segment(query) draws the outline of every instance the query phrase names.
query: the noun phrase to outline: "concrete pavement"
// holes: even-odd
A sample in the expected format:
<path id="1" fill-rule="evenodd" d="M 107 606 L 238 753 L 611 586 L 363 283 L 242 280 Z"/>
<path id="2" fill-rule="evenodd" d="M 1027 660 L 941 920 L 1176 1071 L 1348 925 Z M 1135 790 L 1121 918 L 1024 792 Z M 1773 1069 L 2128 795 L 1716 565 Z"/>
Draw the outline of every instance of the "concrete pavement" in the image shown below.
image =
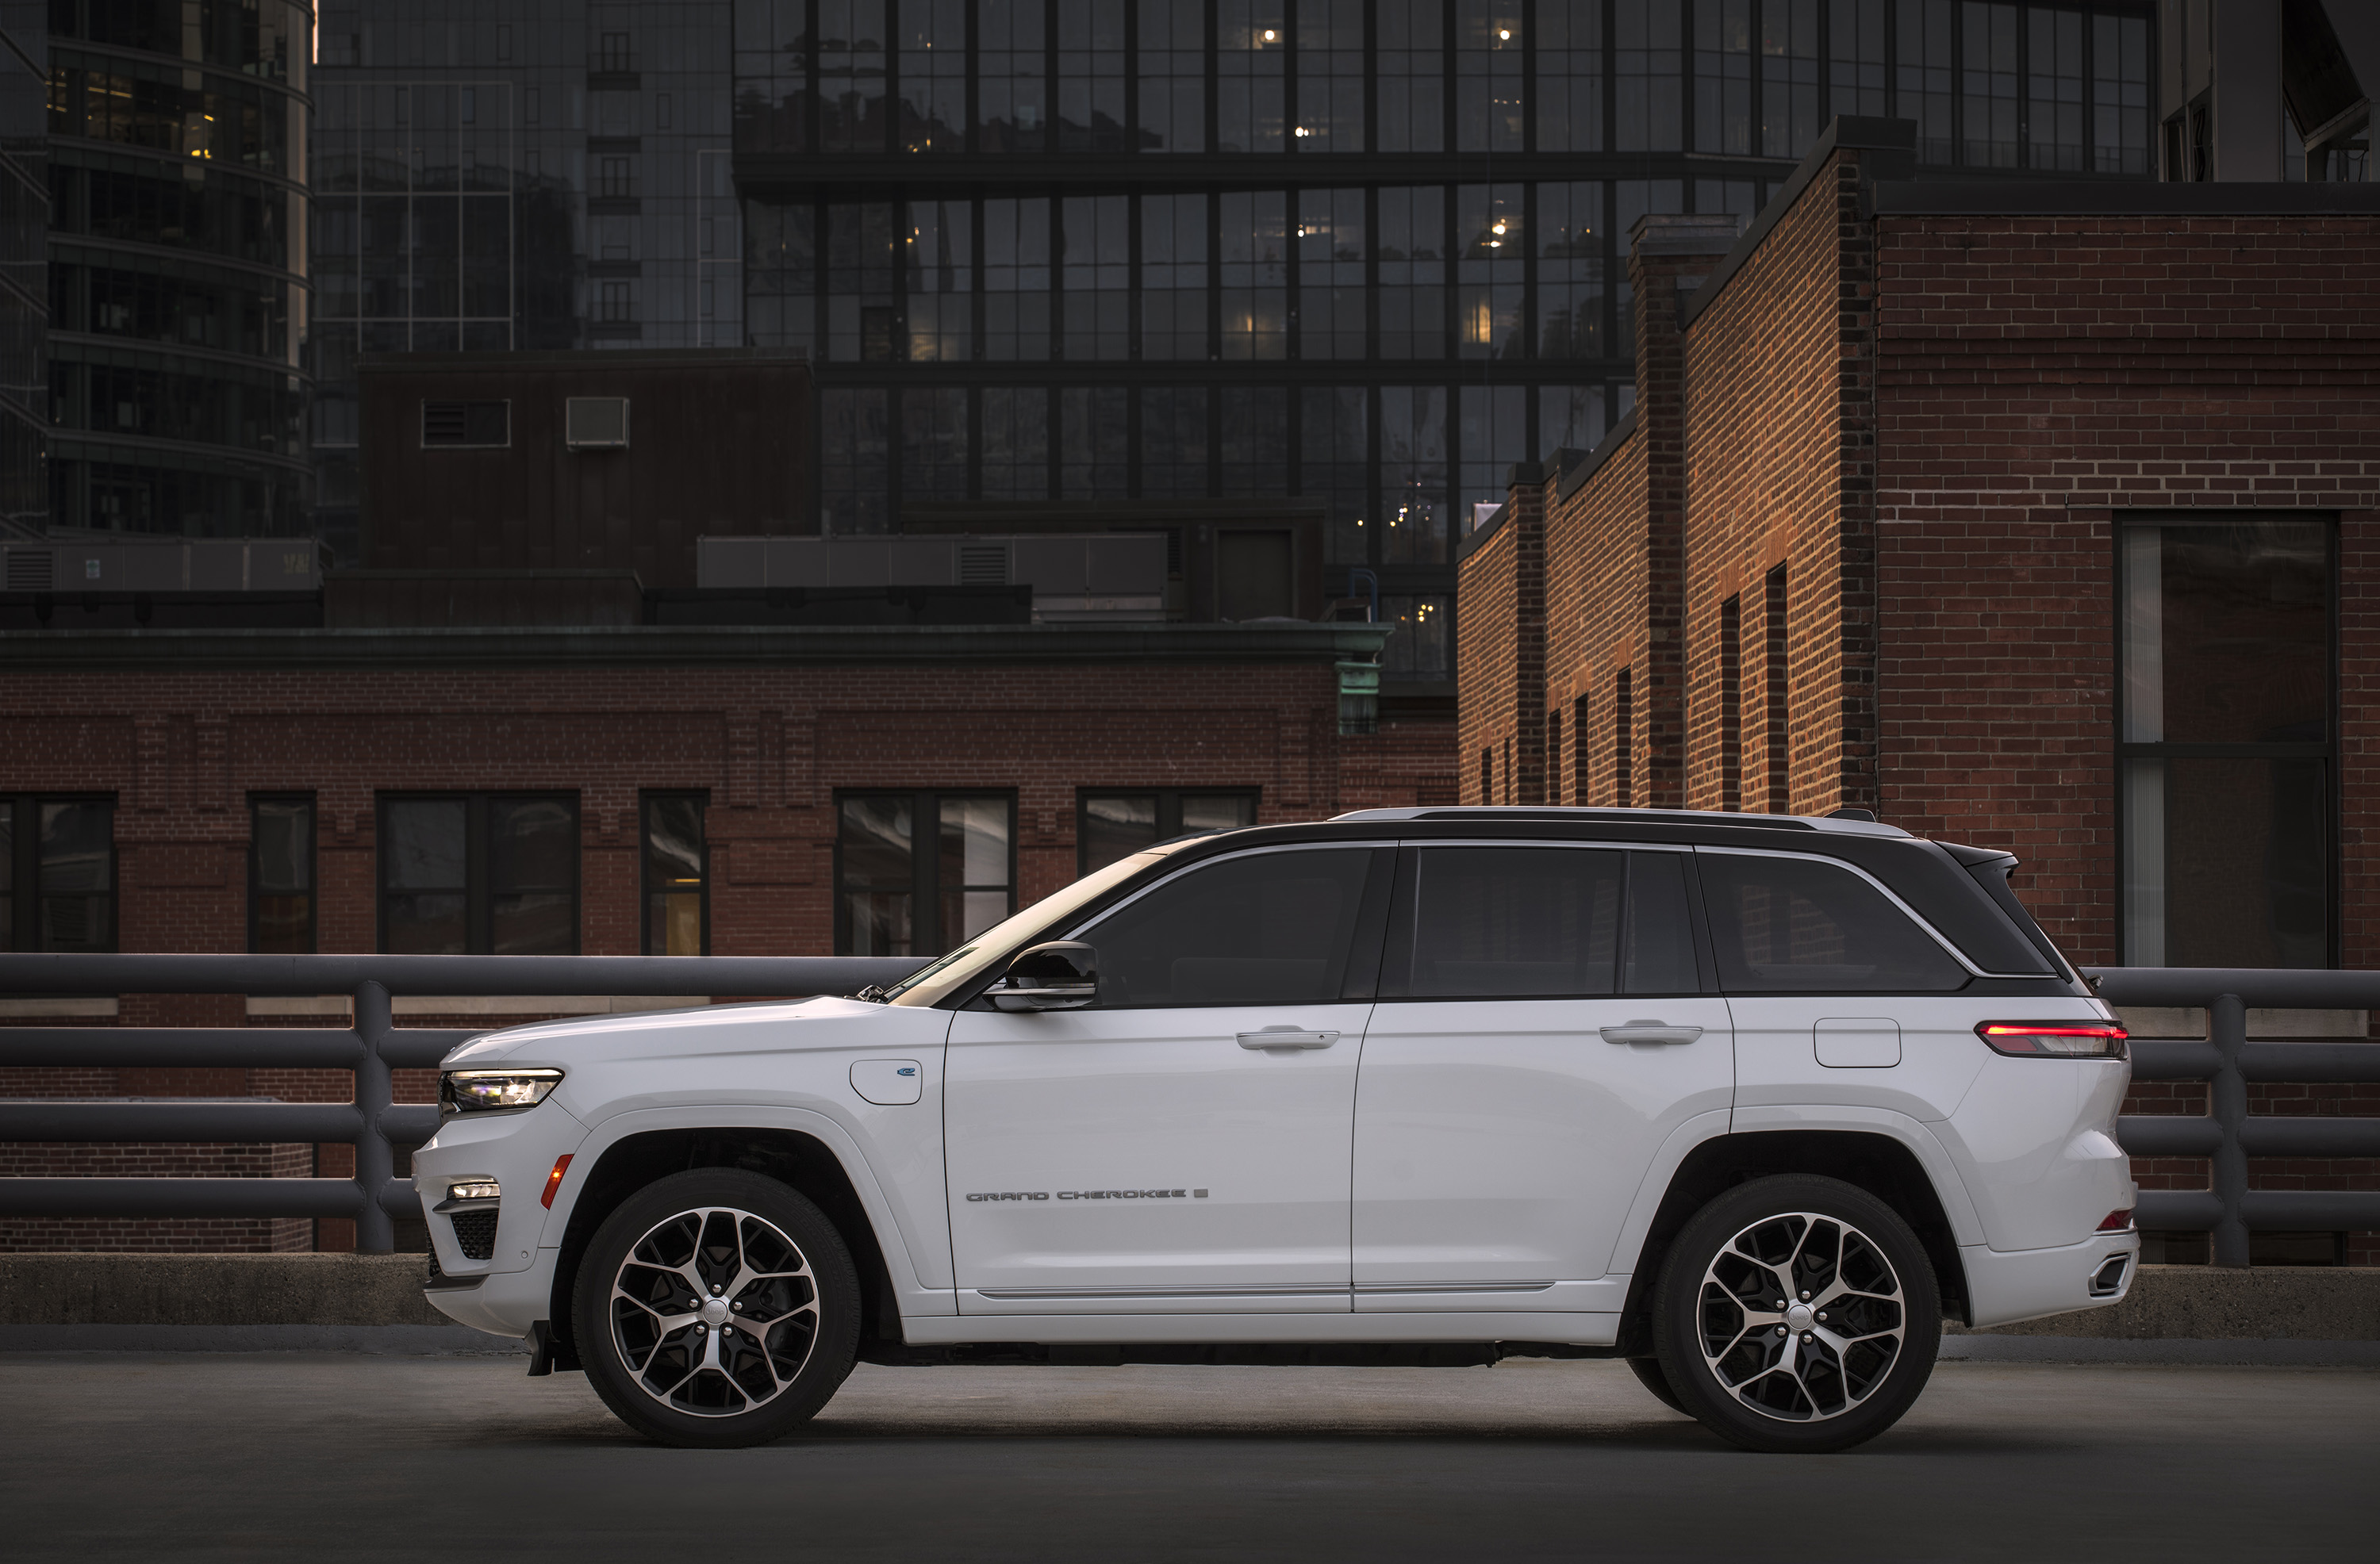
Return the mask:
<path id="1" fill-rule="evenodd" d="M 1513 1361 L 1490 1369 L 1006 1368 L 860 1369 L 807 1434 L 759 1450 L 695 1453 L 648 1447 L 606 1414 L 579 1375 L 525 1379 L 516 1360 L 314 1353 L 0 1354 L 0 1547 L 12 1560 L 316 1557 L 403 1560 L 496 1553 L 666 1562 L 857 1557 L 917 1559 L 1451 1558 L 1823 1559 L 2268 1559 L 2371 1557 L 2373 1452 L 2380 1437 L 2380 1372 L 2317 1369 L 1944 1364 L 1912 1416 L 1865 1449 L 1820 1459 L 1746 1456 L 1652 1401 L 1619 1364 Z"/>

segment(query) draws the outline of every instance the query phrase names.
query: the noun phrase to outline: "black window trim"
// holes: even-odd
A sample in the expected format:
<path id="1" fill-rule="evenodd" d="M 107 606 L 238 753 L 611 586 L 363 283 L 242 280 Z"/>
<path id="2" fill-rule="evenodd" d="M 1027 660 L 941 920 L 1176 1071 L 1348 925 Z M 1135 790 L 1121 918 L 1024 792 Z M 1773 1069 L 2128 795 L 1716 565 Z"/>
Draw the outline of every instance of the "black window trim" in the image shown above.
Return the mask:
<path id="1" fill-rule="evenodd" d="M 309 847 L 310 881 L 305 947 L 307 953 L 319 952 L 321 899 L 319 795 L 314 792 L 295 790 L 257 790 L 248 795 L 249 833 L 247 847 L 247 949 L 253 953 L 258 950 L 260 897 L 258 841 L 256 832 L 257 806 L 261 804 L 303 802 L 308 807 L 310 818 Z"/>
<path id="2" fill-rule="evenodd" d="M 835 788 L 832 796 L 835 835 L 832 867 L 832 936 L 835 953 L 851 954 L 851 930 L 844 883 L 843 806 L 848 799 L 905 797 L 911 801 L 913 824 L 911 848 L 912 945 L 914 954 L 933 957 L 947 953 L 940 948 L 939 854 L 920 851 L 927 819 L 939 831 L 939 804 L 945 799 L 994 799 L 1005 802 L 1009 810 L 1008 855 L 1008 917 L 1020 909 L 1018 874 L 1021 808 L 1018 790 L 1013 787 L 931 787 L 918 788 L 851 786 Z M 917 937 L 931 918 L 932 940 L 923 942 Z M 919 947 L 929 942 L 937 947 L 929 951 Z"/>
<path id="3" fill-rule="evenodd" d="M 530 789 L 456 790 L 388 790 L 376 794 L 374 803 L 373 890 L 376 952 L 386 953 L 388 807 L 392 803 L 460 800 L 466 805 L 465 849 L 466 954 L 492 953 L 491 891 L 488 882 L 488 804 L 495 799 L 566 801 L 576 828 L 577 848 L 572 856 L 573 937 L 569 954 L 582 954 L 585 943 L 584 855 L 586 850 L 582 794 L 575 790 Z"/>
<path id="4" fill-rule="evenodd" d="M 1181 806 L 1186 799 L 1225 797 L 1245 798 L 1254 805 L 1254 813 L 1260 818 L 1251 824 L 1262 823 L 1263 790 L 1261 784 L 1187 786 L 1174 785 L 1081 785 L 1076 788 L 1075 811 L 1076 879 L 1099 867 L 1088 863 L 1088 806 L 1094 798 L 1153 796 L 1157 799 L 1156 834 L 1150 845 L 1174 839 L 1185 833 L 1181 822 Z"/>
<path id="5" fill-rule="evenodd" d="M 712 954 L 712 855 L 708 814 L 710 794 L 707 788 L 658 788 L 639 790 L 638 800 L 638 915 L 639 952 L 647 956 L 665 953 L 653 949 L 650 919 L 650 899 L 655 892 L 648 875 L 650 865 L 647 844 L 650 830 L 647 808 L 653 800 L 692 800 L 699 806 L 702 820 L 700 853 L 700 955 Z"/>
<path id="6" fill-rule="evenodd" d="M 0 799 L 12 805 L 12 861 L 6 867 L 14 951 L 30 953 L 40 952 L 40 807 L 52 804 L 104 804 L 109 809 L 109 876 L 105 893 L 107 924 L 103 950 L 115 953 L 120 946 L 121 876 L 122 845 L 114 828 L 121 799 L 114 793 L 80 790 L 0 792 Z"/>

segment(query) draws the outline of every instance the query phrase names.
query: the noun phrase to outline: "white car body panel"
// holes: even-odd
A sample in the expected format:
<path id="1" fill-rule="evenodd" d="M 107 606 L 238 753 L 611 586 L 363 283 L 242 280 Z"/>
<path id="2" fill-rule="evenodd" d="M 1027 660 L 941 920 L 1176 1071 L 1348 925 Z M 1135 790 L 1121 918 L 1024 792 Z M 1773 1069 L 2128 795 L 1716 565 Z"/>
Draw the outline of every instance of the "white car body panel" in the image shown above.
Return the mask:
<path id="1" fill-rule="evenodd" d="M 1357 1310 L 1410 1309 L 1416 1290 L 1526 1288 L 1534 1290 L 1487 1308 L 1573 1310 L 1564 1286 L 1601 1279 L 1611 1269 L 1615 1243 L 1648 1165 L 1682 1122 L 1729 1108 L 1733 1071 L 1726 1001 L 1702 997 L 1384 1000 L 1374 1010 L 1356 1100 L 1353 1224 Z M 1704 1029 L 1692 1043 L 1611 1043 L 1598 1029 L 1646 1019 Z"/>
<path id="2" fill-rule="evenodd" d="M 1370 1002 L 1354 1003 L 1093 1010 L 1016 1014 L 961 1010 L 952 1028 L 948 1069 L 949 1202 L 961 1312 L 970 1315 L 1179 1311 L 1193 1295 L 1200 1310 L 1349 1311 L 1349 1152 L 1358 1065 Z M 1237 1037 L 1269 1028 L 1337 1035 L 1328 1046 L 1293 1050 L 1244 1049 Z"/>
<path id="3" fill-rule="evenodd" d="M 1179 1311 L 1171 1313 L 1075 1315 L 1041 1314 L 903 1322 L 908 1341 L 920 1345 L 972 1342 L 1107 1343 L 1534 1341 L 1607 1347 L 1616 1340 L 1621 1313 L 1569 1314 L 1466 1311 L 1417 1314 L 1209 1313 Z"/>

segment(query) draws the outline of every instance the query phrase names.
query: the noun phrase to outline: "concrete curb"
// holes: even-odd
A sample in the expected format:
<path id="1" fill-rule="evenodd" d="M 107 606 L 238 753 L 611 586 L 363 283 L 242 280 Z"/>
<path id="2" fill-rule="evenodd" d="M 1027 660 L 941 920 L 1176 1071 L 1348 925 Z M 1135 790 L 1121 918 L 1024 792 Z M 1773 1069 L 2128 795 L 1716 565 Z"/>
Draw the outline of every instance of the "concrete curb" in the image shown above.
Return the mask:
<path id="1" fill-rule="evenodd" d="M 528 1342 L 492 1335 L 456 1325 L 336 1326 L 287 1324 L 233 1326 L 89 1324 L 81 1325 L 0 1326 L 0 1352 L 332 1352 L 377 1355 L 437 1356 L 527 1356 Z"/>
<path id="2" fill-rule="evenodd" d="M 2380 1341 L 2241 1339 L 2219 1340 L 2119 1340 L 1965 1334 L 1943 1338 L 1937 1363 L 2297 1366 L 2314 1367 L 2380 1367 Z"/>
<path id="3" fill-rule="evenodd" d="M 1961 1340 L 2257 1340 L 2380 1341 L 2380 1270 L 2328 1267 L 2229 1269 L 2204 1267 L 2145 1266 L 2140 1268 L 2130 1294 L 2119 1304 L 1973 1332 L 1949 1325 L 1945 1333 Z"/>
<path id="4" fill-rule="evenodd" d="M 52 1253 L 0 1255 L 0 1328 L 77 1326 L 247 1327 L 277 1326 L 457 1328 L 424 1300 L 428 1256 L 317 1254 L 189 1255 Z"/>

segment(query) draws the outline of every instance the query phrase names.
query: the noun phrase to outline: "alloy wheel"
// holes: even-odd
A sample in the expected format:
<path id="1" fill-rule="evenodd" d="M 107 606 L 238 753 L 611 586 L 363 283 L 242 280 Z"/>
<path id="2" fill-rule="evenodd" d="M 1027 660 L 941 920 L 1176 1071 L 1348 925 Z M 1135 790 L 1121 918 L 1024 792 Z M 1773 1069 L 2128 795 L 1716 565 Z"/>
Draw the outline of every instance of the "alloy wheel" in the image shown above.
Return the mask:
<path id="1" fill-rule="evenodd" d="M 1839 1417 L 1862 1404 L 1884 1384 L 1903 1351 L 1908 1317 L 1901 1282 L 1879 1243 L 1840 1218 L 1805 1211 L 1769 1216 L 1740 1231 L 1719 1249 L 1703 1273 L 1695 1320 L 1703 1359 L 1723 1391 L 1756 1414 L 1804 1424 Z"/>
<path id="2" fill-rule="evenodd" d="M 790 1388 L 813 1352 L 820 1327 L 817 1278 L 798 1246 L 776 1225 L 747 1210 L 710 1206 L 678 1213 L 652 1226 L 631 1246 L 613 1280 L 607 1308 L 615 1343 L 637 1385 L 650 1398 L 675 1412 L 695 1416 L 729 1417 L 750 1412 L 773 1400 Z"/>

